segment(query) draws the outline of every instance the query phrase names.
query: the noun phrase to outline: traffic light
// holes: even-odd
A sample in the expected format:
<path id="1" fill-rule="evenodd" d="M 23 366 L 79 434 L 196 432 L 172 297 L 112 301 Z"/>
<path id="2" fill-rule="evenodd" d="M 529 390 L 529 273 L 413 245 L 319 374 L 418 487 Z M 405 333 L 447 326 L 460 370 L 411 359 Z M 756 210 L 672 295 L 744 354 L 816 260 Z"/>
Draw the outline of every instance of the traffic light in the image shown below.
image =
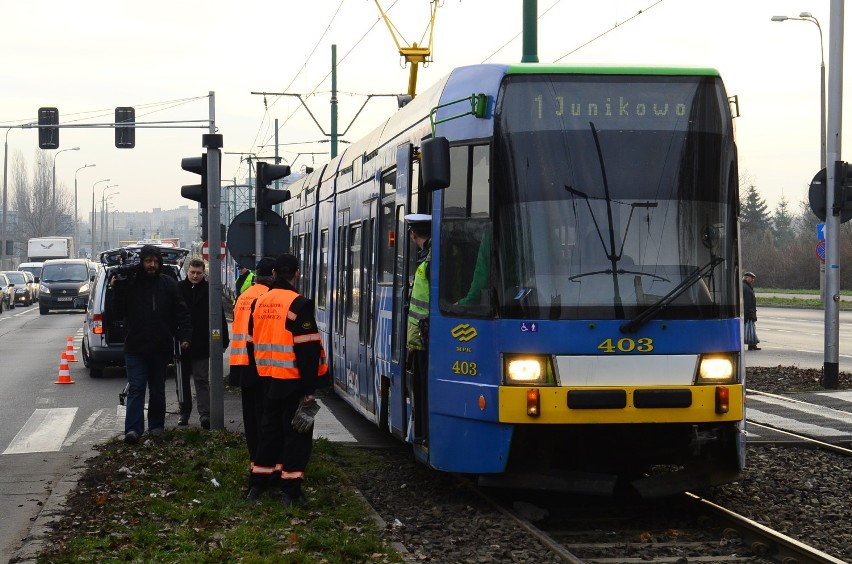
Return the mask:
<path id="1" fill-rule="evenodd" d="M 206 210 L 208 206 L 207 156 L 204 152 L 200 157 L 190 157 L 182 159 L 181 164 L 182 169 L 196 174 L 201 175 L 201 183 L 194 185 L 185 185 L 181 187 L 181 196 L 199 203 L 201 210 L 201 221 L 202 239 L 207 241 L 207 215 Z"/>
<path id="2" fill-rule="evenodd" d="M 833 188 L 834 196 L 834 212 L 839 214 L 841 223 L 848 222 L 852 217 L 852 169 L 847 162 L 837 161 L 835 165 L 835 184 Z M 823 169 L 815 175 L 810 184 L 808 197 L 810 206 L 813 212 L 821 221 L 825 221 L 827 216 L 827 201 L 826 190 L 827 178 L 826 169 Z"/>
<path id="3" fill-rule="evenodd" d="M 43 107 L 38 109 L 39 141 L 39 147 L 42 149 L 57 149 L 59 145 L 59 128 L 50 126 L 58 126 L 59 122 L 58 109 L 54 107 Z"/>
<path id="4" fill-rule="evenodd" d="M 256 162 L 256 208 L 260 216 L 265 210 L 271 210 L 272 206 L 287 201 L 290 197 L 290 192 L 287 190 L 276 190 L 268 187 L 273 181 L 290 175 L 290 167 L 287 165 L 273 165 L 263 162 Z"/>
<path id="5" fill-rule="evenodd" d="M 115 107 L 115 146 L 118 148 L 135 148 L 135 108 L 131 107 Z M 134 125 L 119 127 L 118 124 L 128 122 Z"/>

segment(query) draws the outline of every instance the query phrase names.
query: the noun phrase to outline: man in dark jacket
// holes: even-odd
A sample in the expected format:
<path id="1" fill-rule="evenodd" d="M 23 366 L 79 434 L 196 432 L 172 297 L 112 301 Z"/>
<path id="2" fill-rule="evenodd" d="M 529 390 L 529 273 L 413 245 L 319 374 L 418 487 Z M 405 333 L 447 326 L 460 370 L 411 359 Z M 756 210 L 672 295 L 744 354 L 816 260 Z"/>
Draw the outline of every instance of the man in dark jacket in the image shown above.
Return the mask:
<path id="1" fill-rule="evenodd" d="M 191 320 L 192 332 L 189 349 L 181 354 L 181 385 L 182 393 L 178 425 L 183 426 L 188 424 L 192 410 L 192 395 L 190 387 L 190 375 L 195 384 L 196 399 L 202 428 L 209 429 L 210 425 L 209 356 L 210 358 L 209 284 L 205 278 L 205 262 L 198 258 L 194 258 L 189 261 L 186 278 L 177 283 L 181 294 L 188 307 Z M 222 326 L 218 337 L 222 339 L 223 350 L 229 346 L 229 332 L 223 309 L 221 313 Z"/>
<path id="2" fill-rule="evenodd" d="M 756 309 L 756 297 L 753 287 L 753 283 L 756 277 L 754 273 L 750 272 L 745 272 L 743 276 L 743 312 L 746 329 L 746 337 L 748 350 L 762 350 L 756 345 L 760 342 L 756 334 L 755 324 L 757 320 Z"/>
<path id="3" fill-rule="evenodd" d="M 165 381 L 169 364 L 174 356 L 174 340 L 178 339 L 182 350 L 188 349 L 192 332 L 188 309 L 180 294 L 176 280 L 162 273 L 162 257 L 159 247 L 145 244 L 140 251 L 140 263 L 129 276 L 121 276 L 114 270 L 108 283 L 112 291 L 113 308 L 117 318 L 125 320 L 125 339 L 124 348 L 128 387 L 125 424 L 125 443 L 136 444 L 144 430 L 144 410 L 146 387 L 150 388 L 148 411 L 148 431 L 153 435 L 162 434 L 165 423 Z"/>

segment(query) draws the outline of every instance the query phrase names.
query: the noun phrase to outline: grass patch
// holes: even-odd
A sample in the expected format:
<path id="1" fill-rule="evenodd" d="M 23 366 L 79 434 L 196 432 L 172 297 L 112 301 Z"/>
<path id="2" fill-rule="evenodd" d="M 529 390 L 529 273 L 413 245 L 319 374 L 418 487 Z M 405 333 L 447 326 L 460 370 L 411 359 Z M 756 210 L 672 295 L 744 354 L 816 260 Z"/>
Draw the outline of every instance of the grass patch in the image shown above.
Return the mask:
<path id="1" fill-rule="evenodd" d="M 820 291 L 819 289 L 794 289 L 772 288 L 755 287 L 754 290 L 758 293 L 773 293 L 796 294 L 815 295 L 819 295 Z M 841 290 L 840 295 L 852 295 L 852 290 Z"/>
<path id="2" fill-rule="evenodd" d="M 769 297 L 757 297 L 757 303 L 758 307 L 763 306 L 790 307 L 813 309 L 824 309 L 824 305 L 822 301 L 818 299 L 805 299 L 791 298 Z M 846 301 L 839 301 L 839 310 L 852 310 L 852 302 Z"/>
<path id="3" fill-rule="evenodd" d="M 304 489 L 310 503 L 298 508 L 283 508 L 272 492 L 256 503 L 245 500 L 248 462 L 243 435 L 229 431 L 208 432 L 197 429 L 170 430 L 159 438 L 148 438 L 134 447 L 115 440 L 100 446 L 100 454 L 90 461 L 87 471 L 68 500 L 67 509 L 48 542 L 51 546 L 37 561 L 54 563 L 122 561 L 141 562 L 349 563 L 354 562 L 401 562 L 401 557 L 387 545 L 367 506 L 349 486 L 340 461 L 370 455 L 344 452 L 351 449 L 316 439 Z"/>

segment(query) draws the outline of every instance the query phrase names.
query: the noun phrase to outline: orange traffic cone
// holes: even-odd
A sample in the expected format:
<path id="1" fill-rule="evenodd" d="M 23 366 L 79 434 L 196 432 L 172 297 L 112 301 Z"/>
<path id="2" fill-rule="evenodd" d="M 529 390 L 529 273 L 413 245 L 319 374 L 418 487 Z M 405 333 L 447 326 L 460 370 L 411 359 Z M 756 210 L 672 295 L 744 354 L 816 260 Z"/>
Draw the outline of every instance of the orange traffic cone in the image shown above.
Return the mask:
<path id="1" fill-rule="evenodd" d="M 75 353 L 73 345 L 72 336 L 68 336 L 67 343 L 65 354 L 68 362 L 78 362 L 78 359 L 76 359 Z"/>
<path id="2" fill-rule="evenodd" d="M 73 384 L 75 383 L 71 378 L 68 365 L 67 357 L 65 352 L 63 352 L 61 358 L 59 370 L 58 378 L 55 384 Z"/>

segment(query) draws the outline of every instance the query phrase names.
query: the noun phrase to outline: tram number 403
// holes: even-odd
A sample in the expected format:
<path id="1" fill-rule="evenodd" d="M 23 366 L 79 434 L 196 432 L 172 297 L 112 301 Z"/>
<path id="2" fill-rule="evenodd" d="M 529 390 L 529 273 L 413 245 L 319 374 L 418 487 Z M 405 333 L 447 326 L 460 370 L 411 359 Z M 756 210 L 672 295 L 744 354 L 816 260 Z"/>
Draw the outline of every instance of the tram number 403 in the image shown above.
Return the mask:
<path id="1" fill-rule="evenodd" d="M 631 338 L 622 338 L 615 341 L 610 337 L 599 344 L 597 348 L 605 353 L 610 354 L 619 352 L 624 353 L 629 353 L 633 352 L 644 353 L 652 352 L 654 347 L 653 339 L 649 338 L 640 338 L 635 340 Z"/>
<path id="2" fill-rule="evenodd" d="M 476 376 L 478 373 L 477 366 L 477 362 L 459 361 L 458 360 L 454 362 L 452 369 L 455 374 L 459 374 L 472 376 Z"/>

